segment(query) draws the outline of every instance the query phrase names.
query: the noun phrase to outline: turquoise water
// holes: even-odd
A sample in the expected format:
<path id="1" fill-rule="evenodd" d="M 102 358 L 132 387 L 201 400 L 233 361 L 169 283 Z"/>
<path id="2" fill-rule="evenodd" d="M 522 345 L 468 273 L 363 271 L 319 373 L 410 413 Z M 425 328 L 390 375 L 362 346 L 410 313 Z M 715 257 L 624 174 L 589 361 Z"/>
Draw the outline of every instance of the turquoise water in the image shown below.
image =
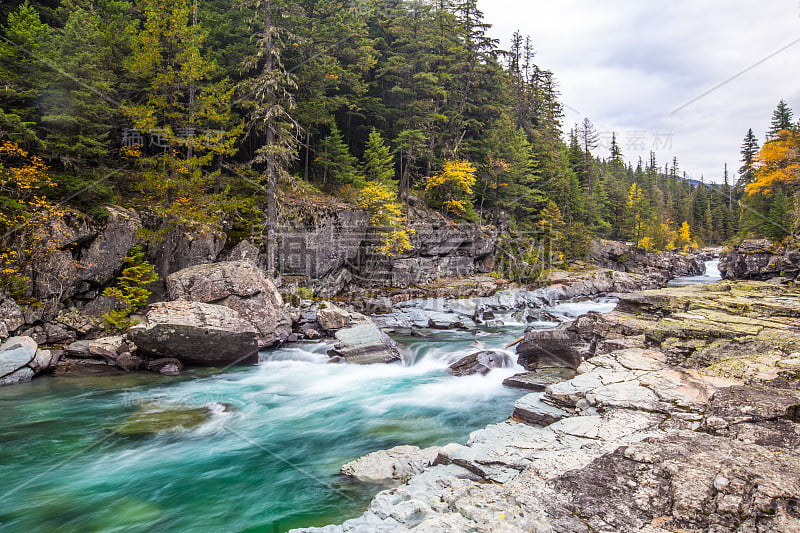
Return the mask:
<path id="1" fill-rule="evenodd" d="M 299 345 L 264 354 L 260 365 L 216 374 L 214 370 L 190 371 L 177 378 L 140 374 L 111 377 L 57 378 L 45 377 L 28 384 L 0 388 L 0 531 L 35 533 L 76 532 L 282 532 L 294 527 L 337 523 L 361 514 L 377 489 L 346 481 L 336 474 L 342 464 L 370 452 L 402 444 L 426 446 L 465 441 L 470 432 L 509 417 L 514 400 L 525 392 L 501 386 L 502 379 L 518 372 L 519 368 L 496 369 L 485 376 L 451 377 L 444 371 L 448 363 L 474 351 L 475 340 L 497 348 L 522 334 L 522 324 L 512 324 L 499 330 L 468 332 L 436 332 L 429 338 L 397 337 L 407 351 L 406 364 L 359 366 L 326 364 L 328 344 Z M 144 436 L 125 436 L 114 431 L 143 408 L 186 409 L 229 403 L 199 427 Z M 582 309 L 609 310 L 609 304 L 580 303 Z"/>

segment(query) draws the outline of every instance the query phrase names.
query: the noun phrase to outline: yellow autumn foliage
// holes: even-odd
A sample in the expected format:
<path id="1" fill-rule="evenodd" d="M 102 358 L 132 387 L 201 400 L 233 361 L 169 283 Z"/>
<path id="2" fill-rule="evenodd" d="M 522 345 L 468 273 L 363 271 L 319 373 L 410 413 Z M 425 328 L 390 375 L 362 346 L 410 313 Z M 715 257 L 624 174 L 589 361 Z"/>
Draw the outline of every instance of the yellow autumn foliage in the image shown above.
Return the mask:
<path id="1" fill-rule="evenodd" d="M 477 171 L 476 167 L 470 162 L 465 160 L 445 160 L 442 171 L 438 174 L 425 178 L 425 191 L 435 197 L 440 199 L 442 208 L 445 214 L 460 216 L 464 215 L 476 181 L 475 175 Z"/>
<path id="2" fill-rule="evenodd" d="M 800 134 L 788 130 L 781 130 L 774 138 L 764 144 L 756 157 L 755 166 L 754 181 L 746 186 L 747 195 L 762 193 L 769 195 L 773 193 L 779 185 L 796 186 L 800 180 Z"/>
<path id="3" fill-rule="evenodd" d="M 378 182 L 370 182 L 360 191 L 356 201 L 358 206 L 370 212 L 370 224 L 382 233 L 381 245 L 376 252 L 391 257 L 403 252 L 413 249 L 410 238 L 411 230 L 406 227 L 406 219 L 402 213 L 402 207 L 398 200 L 396 192 L 389 187 Z"/>

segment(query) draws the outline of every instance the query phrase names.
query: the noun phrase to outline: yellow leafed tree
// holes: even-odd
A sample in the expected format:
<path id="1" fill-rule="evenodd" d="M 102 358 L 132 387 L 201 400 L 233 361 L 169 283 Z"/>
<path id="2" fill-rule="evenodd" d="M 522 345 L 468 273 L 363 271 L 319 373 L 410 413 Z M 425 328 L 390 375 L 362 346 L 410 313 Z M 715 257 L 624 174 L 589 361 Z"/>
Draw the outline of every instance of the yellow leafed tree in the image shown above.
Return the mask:
<path id="1" fill-rule="evenodd" d="M 462 216 L 466 213 L 476 180 L 475 176 L 477 169 L 473 164 L 465 160 L 445 160 L 441 173 L 425 178 L 425 191 L 431 195 L 433 200 L 441 205 L 442 210 L 446 215 L 457 216 Z"/>
<path id="2" fill-rule="evenodd" d="M 796 187 L 800 181 L 800 134 L 789 130 L 781 130 L 773 139 L 763 145 L 756 158 L 754 181 L 746 186 L 747 195 L 762 193 L 769 195 L 775 192 L 777 187 L 782 186 Z"/>
<path id="3" fill-rule="evenodd" d="M 405 227 L 406 220 L 402 213 L 401 205 L 398 200 L 396 192 L 386 185 L 376 182 L 370 182 L 361 190 L 357 200 L 357 205 L 369 211 L 371 215 L 370 224 L 382 233 L 381 245 L 377 252 L 390 257 L 413 248 L 410 239 L 410 230 Z"/>

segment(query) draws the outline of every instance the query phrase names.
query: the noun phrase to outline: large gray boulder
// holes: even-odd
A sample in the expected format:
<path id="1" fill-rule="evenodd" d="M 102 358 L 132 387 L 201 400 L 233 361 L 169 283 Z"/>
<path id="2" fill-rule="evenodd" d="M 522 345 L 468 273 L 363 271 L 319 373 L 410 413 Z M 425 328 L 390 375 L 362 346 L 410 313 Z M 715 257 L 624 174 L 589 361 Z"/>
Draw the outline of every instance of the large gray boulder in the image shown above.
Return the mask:
<path id="1" fill-rule="evenodd" d="M 180 301 L 158 303 L 151 306 L 147 313 L 144 323 L 134 326 L 129 333 L 129 338 L 138 348 L 140 354 L 148 355 L 154 358 L 174 358 L 191 365 L 214 366 L 240 364 L 255 364 L 258 359 L 258 331 L 250 322 L 242 318 L 236 311 L 225 306 L 178 300 Z"/>
<path id="2" fill-rule="evenodd" d="M 230 261 L 226 262 L 190 266 L 167 277 L 167 287 L 170 298 L 221 305 L 237 311 L 241 317 L 249 322 L 258 330 L 260 346 L 269 346 L 281 341 L 291 334 L 292 318 L 275 286 L 256 265 L 249 261 Z"/>
<path id="3" fill-rule="evenodd" d="M 576 369 L 582 362 L 585 354 L 582 349 L 583 341 L 578 333 L 563 326 L 553 330 L 532 330 L 526 333 L 523 341 L 517 346 L 518 364 L 529 370 L 552 367 Z"/>
<path id="4" fill-rule="evenodd" d="M 53 362 L 51 352 L 47 350 L 39 350 L 36 342 L 31 337 L 10 337 L 0 347 L 0 386 L 28 382 L 37 374 L 50 369 Z"/>
<path id="5" fill-rule="evenodd" d="M 357 325 L 337 331 L 335 335 L 338 343 L 328 354 L 344 358 L 347 363 L 358 364 L 390 363 L 402 359 L 396 343 L 370 320 L 368 319 Z"/>

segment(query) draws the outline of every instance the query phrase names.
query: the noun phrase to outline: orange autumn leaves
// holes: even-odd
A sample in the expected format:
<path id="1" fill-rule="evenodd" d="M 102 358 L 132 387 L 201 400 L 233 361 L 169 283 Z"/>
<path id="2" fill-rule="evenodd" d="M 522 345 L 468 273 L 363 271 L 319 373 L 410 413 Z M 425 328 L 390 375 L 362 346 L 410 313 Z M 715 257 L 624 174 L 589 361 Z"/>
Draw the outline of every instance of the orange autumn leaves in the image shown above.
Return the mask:
<path id="1" fill-rule="evenodd" d="M 800 135 L 797 131 L 782 130 L 777 133 L 775 137 L 764 144 L 756 158 L 756 169 L 754 175 L 754 181 L 746 186 L 746 191 L 749 196 L 759 193 L 771 195 L 780 187 L 788 187 L 795 188 L 800 180 Z"/>

